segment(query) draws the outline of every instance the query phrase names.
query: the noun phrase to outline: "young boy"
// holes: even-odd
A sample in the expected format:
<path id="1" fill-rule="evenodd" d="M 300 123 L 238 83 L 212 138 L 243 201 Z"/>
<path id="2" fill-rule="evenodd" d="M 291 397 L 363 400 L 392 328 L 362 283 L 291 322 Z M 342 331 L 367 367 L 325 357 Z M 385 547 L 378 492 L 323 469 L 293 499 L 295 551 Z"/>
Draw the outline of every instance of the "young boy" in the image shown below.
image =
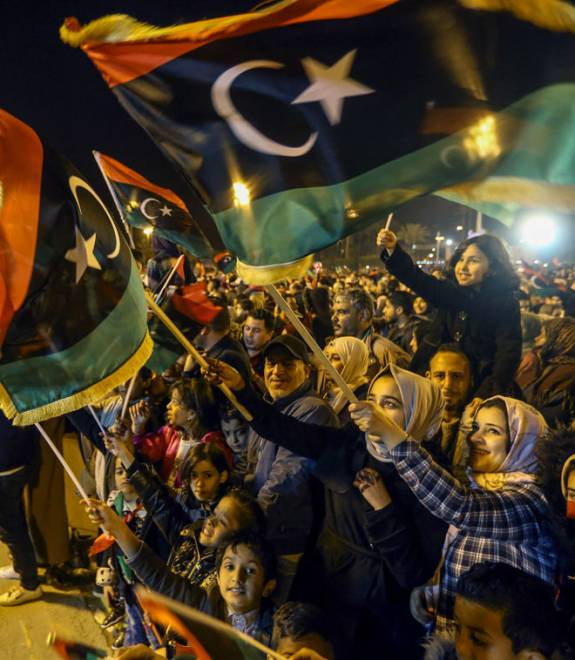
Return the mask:
<path id="1" fill-rule="evenodd" d="M 314 652 L 320 657 L 326 660 L 335 660 L 335 648 L 328 620 L 318 606 L 308 603 L 289 601 L 279 607 L 275 613 L 273 619 L 274 624 L 272 638 L 273 648 L 281 655 L 287 658 L 291 658 L 304 651 Z"/>
<path id="2" fill-rule="evenodd" d="M 457 586 L 454 612 L 455 626 L 455 648 L 436 640 L 428 647 L 425 660 L 438 660 L 442 658 L 456 658 L 460 660 L 543 660 L 552 657 L 560 642 L 557 616 L 552 588 L 540 580 L 507 564 L 488 562 L 475 565 L 460 578 Z"/>

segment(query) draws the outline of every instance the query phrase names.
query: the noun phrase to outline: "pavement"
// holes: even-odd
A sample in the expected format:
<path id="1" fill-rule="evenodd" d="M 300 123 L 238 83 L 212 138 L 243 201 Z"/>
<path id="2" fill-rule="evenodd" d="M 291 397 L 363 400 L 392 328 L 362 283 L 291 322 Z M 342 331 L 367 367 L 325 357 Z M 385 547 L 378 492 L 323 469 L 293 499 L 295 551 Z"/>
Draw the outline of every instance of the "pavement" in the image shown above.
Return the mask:
<path id="1" fill-rule="evenodd" d="M 55 633 L 62 638 L 87 644 L 103 650 L 107 650 L 107 643 L 104 634 L 93 618 L 98 606 L 98 600 L 88 592 L 84 593 L 77 589 L 62 591 L 43 585 L 45 594 L 43 599 L 18 606 L 0 608 L 0 659 L 5 660 L 51 660 L 59 657 L 53 648 L 48 647 L 46 641 L 49 633 Z M 0 543 L 0 566 L 10 563 L 6 546 Z M 15 580 L 0 580 L 0 593 L 17 584 Z"/>

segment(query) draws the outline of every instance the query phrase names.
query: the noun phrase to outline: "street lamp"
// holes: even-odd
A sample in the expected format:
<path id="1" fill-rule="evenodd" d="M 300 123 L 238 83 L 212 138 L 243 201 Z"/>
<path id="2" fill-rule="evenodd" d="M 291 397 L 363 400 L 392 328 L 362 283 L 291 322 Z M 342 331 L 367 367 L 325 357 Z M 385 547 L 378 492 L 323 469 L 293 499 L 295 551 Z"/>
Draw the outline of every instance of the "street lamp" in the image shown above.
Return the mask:
<path id="1" fill-rule="evenodd" d="M 435 258 L 436 265 L 439 265 L 440 258 L 439 253 L 440 255 L 440 249 L 441 241 L 445 240 L 445 236 L 443 236 L 438 232 L 435 238 L 436 243 Z"/>

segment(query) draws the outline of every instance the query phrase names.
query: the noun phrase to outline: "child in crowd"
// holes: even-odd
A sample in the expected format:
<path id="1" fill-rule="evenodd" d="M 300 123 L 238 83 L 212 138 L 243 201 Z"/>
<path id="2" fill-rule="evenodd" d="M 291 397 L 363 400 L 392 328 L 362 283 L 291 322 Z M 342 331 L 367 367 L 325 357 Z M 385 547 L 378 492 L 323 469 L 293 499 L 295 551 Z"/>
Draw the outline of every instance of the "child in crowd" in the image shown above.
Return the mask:
<path id="1" fill-rule="evenodd" d="M 454 643 L 449 641 L 433 640 L 426 652 L 426 660 L 446 660 L 453 657 L 459 660 L 543 660 L 560 656 L 555 654 L 560 644 L 560 633 L 554 603 L 553 589 L 546 583 L 507 564 L 490 562 L 474 566 L 459 579 L 456 591 L 454 617 L 456 626 Z"/>
<path id="2" fill-rule="evenodd" d="M 325 660 L 332 660 L 336 657 L 333 636 L 327 617 L 318 606 L 308 603 L 289 601 L 279 607 L 273 617 L 273 629 L 272 640 L 273 648 L 281 655 L 286 658 L 292 658 L 295 654 L 304 650 L 315 653 Z"/>

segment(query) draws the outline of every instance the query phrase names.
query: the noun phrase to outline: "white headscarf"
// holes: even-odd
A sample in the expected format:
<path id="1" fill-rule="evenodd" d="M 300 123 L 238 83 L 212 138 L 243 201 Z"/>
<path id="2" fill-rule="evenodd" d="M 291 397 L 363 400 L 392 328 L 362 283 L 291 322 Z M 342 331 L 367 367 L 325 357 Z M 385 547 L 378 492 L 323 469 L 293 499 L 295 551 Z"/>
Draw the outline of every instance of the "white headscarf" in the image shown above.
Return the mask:
<path id="1" fill-rule="evenodd" d="M 505 405 L 510 438 L 510 449 L 505 459 L 496 472 L 482 473 L 468 471 L 471 481 L 480 487 L 489 490 L 497 490 L 512 482 L 535 481 L 536 477 L 537 461 L 535 453 L 535 446 L 538 439 L 547 432 L 548 428 L 543 416 L 533 407 L 521 401 L 512 398 L 501 396 L 495 396 L 486 400 L 479 406 L 478 411 L 488 402 L 498 400 L 502 401 Z"/>
<path id="2" fill-rule="evenodd" d="M 332 347 L 340 357 L 344 367 L 341 372 L 342 378 L 349 386 L 354 391 L 362 385 L 368 382 L 366 375 L 369 365 L 369 356 L 367 348 L 362 340 L 350 336 L 334 338 L 325 348 Z M 331 391 L 330 404 L 337 415 L 344 407 L 348 400 L 346 396 L 337 385 L 334 385 Z"/>
<path id="3" fill-rule="evenodd" d="M 370 391 L 376 381 L 383 376 L 392 376 L 396 383 L 400 393 L 405 421 L 404 429 L 411 439 L 421 441 L 433 437 L 439 428 L 442 418 L 444 404 L 439 387 L 427 379 L 395 365 L 391 364 L 375 376 L 370 385 Z M 391 460 L 383 443 L 375 444 L 368 439 L 366 433 L 366 443 L 369 453 L 378 460 L 384 462 L 390 462 Z"/>

